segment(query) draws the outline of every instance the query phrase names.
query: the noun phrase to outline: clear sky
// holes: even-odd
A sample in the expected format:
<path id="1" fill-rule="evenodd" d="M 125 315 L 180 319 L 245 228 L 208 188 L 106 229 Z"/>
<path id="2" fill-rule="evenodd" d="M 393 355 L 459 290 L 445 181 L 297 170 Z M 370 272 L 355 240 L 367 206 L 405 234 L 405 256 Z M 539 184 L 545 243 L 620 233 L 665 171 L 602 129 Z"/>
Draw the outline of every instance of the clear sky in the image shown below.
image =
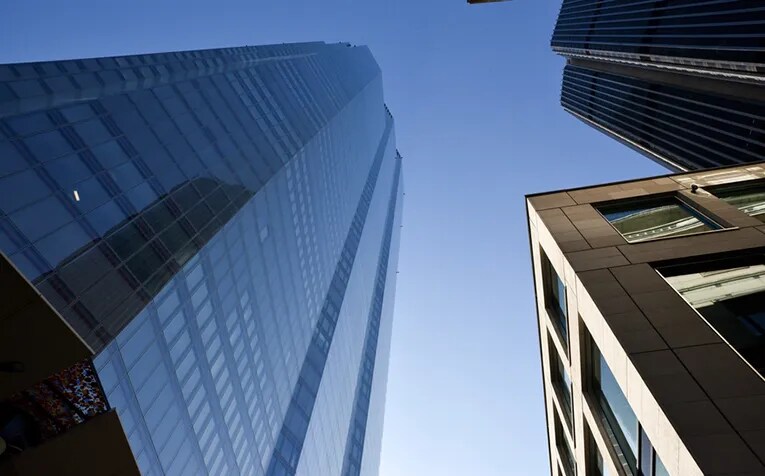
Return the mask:
<path id="1" fill-rule="evenodd" d="M 369 45 L 383 70 L 386 99 L 396 119 L 398 147 L 404 157 L 406 196 L 381 472 L 381 476 L 478 475 L 549 475 L 537 336 L 523 195 L 530 193 L 665 173 L 657 165 L 565 114 L 558 102 L 563 60 L 550 52 L 549 40 L 561 0 L 512 0 L 506 3 L 467 6 L 464 0 L 130 0 L 1 0 L 0 5 L 0 63 L 313 40 L 340 41 Z"/>

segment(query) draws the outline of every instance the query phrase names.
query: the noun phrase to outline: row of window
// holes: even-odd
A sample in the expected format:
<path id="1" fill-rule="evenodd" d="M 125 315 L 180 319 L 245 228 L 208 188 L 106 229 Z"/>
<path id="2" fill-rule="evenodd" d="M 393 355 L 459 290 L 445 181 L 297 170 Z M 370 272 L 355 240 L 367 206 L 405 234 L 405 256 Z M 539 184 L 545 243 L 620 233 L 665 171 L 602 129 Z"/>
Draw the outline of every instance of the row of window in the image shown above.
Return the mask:
<path id="1" fill-rule="evenodd" d="M 294 389 L 276 445 L 275 451 L 266 472 L 270 476 L 286 476 L 295 474 L 306 437 L 309 423 L 319 391 L 319 387 L 325 368 L 349 281 L 351 272 L 376 187 L 384 155 L 379 153 L 372 165 L 354 215 L 321 312 L 300 370 L 299 379 Z M 382 143 L 387 143 L 386 138 L 390 134 L 392 125 L 389 120 Z"/>
<path id="2" fill-rule="evenodd" d="M 361 474 L 362 457 L 364 453 L 364 440 L 366 432 L 375 366 L 378 340 L 382 315 L 391 244 L 393 235 L 393 230 L 401 169 L 401 160 L 396 160 L 396 167 L 388 207 L 384 235 L 379 256 L 371 307 L 368 319 L 363 351 L 355 391 L 353 412 L 347 438 L 343 466 L 343 475 L 357 476 Z"/>
<path id="3" fill-rule="evenodd" d="M 584 346 L 590 350 L 583 359 L 587 382 L 585 390 L 593 412 L 599 420 L 599 432 L 609 446 L 610 459 L 628 475 L 635 476 L 670 476 L 653 447 L 608 365 L 591 338 L 587 335 Z M 555 443 L 559 456 L 559 473 L 564 476 L 576 476 L 576 460 L 568 439 L 565 435 L 563 421 L 567 425 L 570 435 L 574 435 L 574 423 L 571 379 L 565 365 L 552 344 L 550 345 L 550 360 L 553 388 L 557 396 L 563 416 L 563 420 L 553 410 L 554 432 Z M 605 476 L 611 476 L 603 456 L 594 441 L 591 430 L 585 421 L 587 473 Z"/>
<path id="4" fill-rule="evenodd" d="M 638 476 L 668 476 L 668 472 L 655 452 L 607 363 L 590 336 L 585 332 L 582 349 L 587 349 L 583 356 L 585 391 L 595 414 L 600 420 L 600 431 L 610 448 L 611 459 L 629 475 Z M 573 393 L 570 372 L 563 358 L 559 355 L 553 342 L 553 337 L 549 336 L 549 362 L 552 384 L 563 418 L 553 409 L 554 436 L 559 458 L 557 463 L 559 474 L 566 476 L 576 476 L 576 462 L 573 451 L 564 431 L 564 423 L 570 435 L 574 435 Z M 566 304 L 566 286 L 542 251 L 544 303 L 564 352 L 568 353 L 570 335 L 568 330 L 569 316 Z M 609 475 L 603 456 L 594 443 L 587 443 L 587 474 Z M 592 439 L 591 430 L 586 428 L 587 439 Z"/>
<path id="5" fill-rule="evenodd" d="M 564 0 L 552 39 L 552 47 L 629 52 L 643 54 L 681 56 L 730 61 L 762 63 L 763 59 L 759 41 L 762 26 L 765 22 L 765 9 L 759 0 L 667 2 L 656 0 L 649 1 L 615 0 L 606 2 L 599 0 Z"/>
<path id="6" fill-rule="evenodd" d="M 564 69 L 561 102 L 564 107 L 659 155 L 690 169 L 702 168 L 758 161 L 765 157 L 763 126 L 765 120 L 761 103 L 735 99 L 705 92 L 691 91 L 685 88 L 650 82 L 618 74 L 608 73 L 568 64 Z"/>
<path id="7" fill-rule="evenodd" d="M 657 271 L 738 353 L 755 370 L 765 376 L 765 269 L 765 256 L 760 249 L 746 254 L 658 267 Z M 668 474 L 649 441 L 608 365 L 586 330 L 582 346 L 585 390 L 591 405 L 600 419 L 601 433 L 612 448 L 612 458 L 627 474 L 664 476 Z M 543 252 L 542 259 L 545 307 L 553 325 L 554 332 L 566 354 L 569 346 L 569 316 L 566 304 L 566 287 Z M 574 431 L 572 388 L 570 374 L 565 362 L 555 349 L 553 336 L 549 336 L 551 380 L 563 418 L 572 436 Z M 561 420 L 555 413 L 555 436 L 560 460 L 561 474 L 573 475 L 569 462 L 573 454 L 564 435 Z M 590 444 L 588 464 L 594 474 L 605 474 L 602 455 Z"/>
<path id="8" fill-rule="evenodd" d="M 765 284 L 761 278 L 765 275 L 765 258 L 760 251 L 747 255 L 730 256 L 701 263 L 690 263 L 657 268 L 669 284 L 761 375 L 765 374 Z M 724 228 L 687 203 L 674 196 L 601 205 L 595 208 L 630 242 L 640 242 L 655 239 L 686 235 Z M 745 213 L 765 223 L 765 182 L 757 180 L 709 188 L 707 191 Z M 558 283 L 549 293 L 553 300 L 562 294 L 562 283 Z M 560 325 L 565 324 L 565 312 L 554 313 Z M 560 309 L 559 305 L 550 308 Z"/>
<path id="9" fill-rule="evenodd" d="M 0 123 L 0 189 L 7 192 L 0 197 L 0 247 L 30 280 L 38 280 L 42 292 L 95 348 L 99 348 L 164 285 L 177 270 L 293 155 L 314 137 L 322 125 L 357 94 L 376 73 L 362 51 L 339 49 L 322 56 L 273 62 L 161 86 L 101 97 L 94 101 L 5 117 Z M 332 70 L 358 60 L 365 64 L 346 77 L 332 77 Z M 46 74 L 47 65 L 36 65 L 30 74 Z M 360 133 L 356 142 L 368 144 L 368 137 Z M 5 72 L 16 78 L 22 71 Z"/>

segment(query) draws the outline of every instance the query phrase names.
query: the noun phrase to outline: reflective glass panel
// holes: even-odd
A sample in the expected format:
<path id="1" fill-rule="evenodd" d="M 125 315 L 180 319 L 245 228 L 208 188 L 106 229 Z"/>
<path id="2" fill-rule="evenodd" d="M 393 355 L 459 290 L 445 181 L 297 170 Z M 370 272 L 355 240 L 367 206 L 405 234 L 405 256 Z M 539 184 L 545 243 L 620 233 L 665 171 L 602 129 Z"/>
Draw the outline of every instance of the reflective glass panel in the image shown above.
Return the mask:
<path id="1" fill-rule="evenodd" d="M 594 343 L 592 343 L 592 368 L 593 376 L 592 380 L 594 396 L 598 404 L 602 419 L 608 431 L 606 435 L 614 446 L 617 454 L 623 455 L 624 461 L 622 462 L 634 471 L 637 466 L 636 456 L 638 452 L 638 420 L 608 365 Z"/>
<path id="2" fill-rule="evenodd" d="M 670 197 L 657 200 L 623 202 L 597 206 L 598 211 L 631 243 L 685 235 L 712 230 L 720 228 L 717 224 L 704 217 L 674 197 Z"/>
<path id="3" fill-rule="evenodd" d="M 760 183 L 753 187 L 714 190 L 712 193 L 721 199 L 736 207 L 745 213 L 758 219 L 765 223 L 765 183 Z"/>
<path id="4" fill-rule="evenodd" d="M 667 280 L 707 321 L 713 327 L 761 374 L 765 374 L 765 278 L 765 255 L 752 256 L 664 268 L 660 270 Z"/>
<path id="5" fill-rule="evenodd" d="M 381 70 L 366 47 L 315 42 L 2 66 L 0 73 L 14 67 L 13 81 L 0 82 L 0 97 L 9 112 L 0 122 L 0 248 L 97 353 L 95 364 L 104 374 L 108 400 L 117 410 L 142 474 L 176 476 L 203 474 L 271 475 L 376 474 L 380 459 L 386 383 L 403 194 L 402 161 L 396 149 L 394 121 L 384 102 Z"/>

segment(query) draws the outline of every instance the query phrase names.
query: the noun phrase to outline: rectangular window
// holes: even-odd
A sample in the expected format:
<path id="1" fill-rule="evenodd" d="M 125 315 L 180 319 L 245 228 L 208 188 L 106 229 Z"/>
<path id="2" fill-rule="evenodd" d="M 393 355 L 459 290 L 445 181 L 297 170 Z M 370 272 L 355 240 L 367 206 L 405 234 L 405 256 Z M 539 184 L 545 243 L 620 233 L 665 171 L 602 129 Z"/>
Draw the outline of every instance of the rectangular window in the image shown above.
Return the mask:
<path id="1" fill-rule="evenodd" d="M 589 368 L 588 395 L 595 406 L 593 413 L 599 418 L 600 428 L 607 443 L 611 445 L 610 452 L 616 463 L 628 476 L 669 476 L 655 451 L 648 436 L 644 431 L 609 367 L 590 335 L 586 333 L 584 345 L 589 348 L 590 361 Z M 605 476 L 610 475 L 604 462 L 603 454 L 599 452 L 589 427 L 585 426 L 585 437 L 588 441 L 588 464 L 594 474 Z"/>
<path id="2" fill-rule="evenodd" d="M 573 410 L 572 387 L 572 382 L 565 365 L 556 350 L 551 339 L 549 343 L 550 353 L 550 364 L 552 381 L 554 389 L 562 408 L 566 422 L 571 430 L 571 434 L 573 434 Z"/>
<path id="3" fill-rule="evenodd" d="M 641 426 L 640 431 L 640 461 L 639 474 L 647 476 L 669 476 L 668 472 L 661 461 L 647 435 Z"/>
<path id="4" fill-rule="evenodd" d="M 603 454 L 601 453 L 593 436 L 589 426 L 586 424 L 584 425 L 585 431 L 585 436 L 586 446 L 588 475 L 591 474 L 595 476 L 613 476 L 605 462 Z"/>
<path id="5" fill-rule="evenodd" d="M 612 446 L 621 466 L 631 474 L 637 474 L 638 438 L 639 423 L 636 416 L 629 404 L 614 375 L 591 337 L 587 336 L 586 344 L 590 347 L 589 384 L 588 392 L 596 406 L 594 413 L 599 417 L 606 434 L 605 438 Z"/>
<path id="6" fill-rule="evenodd" d="M 562 338 L 563 344 L 568 350 L 568 321 L 566 299 L 566 290 L 565 285 L 558 275 L 544 252 L 540 249 L 541 253 L 543 280 L 543 289 L 545 306 L 557 330 Z"/>
<path id="7" fill-rule="evenodd" d="M 597 210 L 619 231 L 626 240 L 632 243 L 692 234 L 718 229 L 721 227 L 676 197 L 664 197 L 639 200 L 623 201 L 595 206 Z"/>
<path id="8" fill-rule="evenodd" d="M 576 476 L 576 467 L 573 452 L 565 435 L 559 419 L 556 412 L 554 415 L 555 437 L 556 448 L 557 448 L 560 459 L 561 468 L 563 469 L 562 473 L 566 476 Z"/>
<path id="9" fill-rule="evenodd" d="M 745 213 L 760 220 L 765 223 L 765 182 L 761 181 L 756 181 L 755 183 L 747 182 L 738 185 L 716 188 L 709 190 L 712 194 L 734 206 Z"/>
<path id="10" fill-rule="evenodd" d="M 765 375 L 765 255 L 758 254 L 660 268 L 659 271 L 669 283 L 744 359 L 762 375 Z"/>

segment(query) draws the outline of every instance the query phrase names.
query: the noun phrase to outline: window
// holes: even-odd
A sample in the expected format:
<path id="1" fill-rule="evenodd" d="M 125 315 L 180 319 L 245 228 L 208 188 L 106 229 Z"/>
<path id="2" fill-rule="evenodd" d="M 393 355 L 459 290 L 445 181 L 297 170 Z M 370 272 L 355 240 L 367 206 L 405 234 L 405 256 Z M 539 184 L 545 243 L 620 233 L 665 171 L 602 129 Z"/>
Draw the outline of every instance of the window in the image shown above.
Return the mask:
<path id="1" fill-rule="evenodd" d="M 608 466 L 606 465 L 604 457 L 600 451 L 589 427 L 586 423 L 585 426 L 585 437 L 587 456 L 587 461 L 588 475 L 601 476 L 612 476 Z"/>
<path id="2" fill-rule="evenodd" d="M 594 342 L 589 338 L 591 359 L 590 364 L 590 385 L 589 392 L 597 407 L 593 409 L 600 416 L 601 422 L 606 433 L 605 439 L 610 442 L 619 458 L 619 464 L 633 474 L 637 474 L 638 436 L 638 420 L 605 360 Z"/>
<path id="3" fill-rule="evenodd" d="M 0 176 L 2 176 L 23 170 L 29 167 L 26 161 L 12 142 L 4 141 L 0 141 L 0 157 L 3 157 L 0 161 Z"/>
<path id="4" fill-rule="evenodd" d="M 684 203 L 676 197 L 665 197 L 663 198 L 613 203 L 596 206 L 597 210 L 619 231 L 626 240 L 632 243 L 677 236 L 681 236 L 718 229 L 721 227 Z"/>
<path id="5" fill-rule="evenodd" d="M 718 188 L 711 190 L 714 195 L 734 206 L 745 213 L 760 220 L 765 223 L 765 182 L 758 181 L 754 184 L 747 182 L 738 185 Z"/>
<path id="6" fill-rule="evenodd" d="M 615 378 L 608 365 L 591 337 L 586 335 L 585 345 L 589 347 L 590 358 L 588 392 L 594 407 L 594 414 L 599 417 L 604 438 L 612 447 L 611 453 L 616 459 L 617 467 L 621 467 L 628 476 L 668 476 L 668 474 Z M 602 454 L 598 450 L 593 438 L 590 438 L 589 463 L 595 473 L 604 476 L 608 475 Z M 586 437 L 591 436 L 588 431 Z"/>
<path id="7" fill-rule="evenodd" d="M 35 157 L 42 162 L 62 156 L 73 151 L 70 144 L 58 130 L 54 130 L 25 138 L 24 142 Z"/>
<path id="8" fill-rule="evenodd" d="M 672 287 L 685 298 L 689 304 L 753 366 L 761 375 L 765 375 L 765 278 L 765 255 L 752 255 L 666 267 L 659 270 Z"/>
<path id="9" fill-rule="evenodd" d="M 557 330 L 560 334 L 564 345 L 567 350 L 568 342 L 568 335 L 566 295 L 565 285 L 558 275 L 544 252 L 545 251 L 541 251 L 541 255 L 543 278 L 543 289 L 545 306 L 552 319 Z"/>
<path id="10" fill-rule="evenodd" d="M 549 344 L 550 352 L 550 364 L 552 381 L 554 389 L 562 408 L 566 422 L 573 433 L 573 415 L 572 382 L 565 365 L 559 356 L 551 340 Z"/>
<path id="11" fill-rule="evenodd" d="M 36 203 L 21 210 L 16 212 L 10 216 L 12 221 L 24 234 L 30 242 L 34 242 L 45 235 L 57 229 L 72 220 L 73 218 L 65 206 L 57 196 L 51 196 L 46 199 Z M 46 217 L 42 221 L 40 217 Z"/>
<path id="12" fill-rule="evenodd" d="M 571 448 L 565 435 L 559 419 L 557 413 L 554 413 L 554 430 L 555 442 L 558 452 L 562 469 L 561 474 L 568 476 L 576 476 L 576 471 L 575 460 Z"/>
<path id="13" fill-rule="evenodd" d="M 667 470 L 656 453 L 648 437 L 641 427 L 640 432 L 640 467 L 641 475 L 652 476 L 670 476 Z"/>
<path id="14" fill-rule="evenodd" d="M 0 212 L 6 214 L 10 214 L 15 211 L 50 195 L 52 192 L 48 186 L 39 176 L 35 170 L 29 169 L 17 174 L 1 179 L 0 180 L 0 189 L 2 192 L 0 195 Z"/>

